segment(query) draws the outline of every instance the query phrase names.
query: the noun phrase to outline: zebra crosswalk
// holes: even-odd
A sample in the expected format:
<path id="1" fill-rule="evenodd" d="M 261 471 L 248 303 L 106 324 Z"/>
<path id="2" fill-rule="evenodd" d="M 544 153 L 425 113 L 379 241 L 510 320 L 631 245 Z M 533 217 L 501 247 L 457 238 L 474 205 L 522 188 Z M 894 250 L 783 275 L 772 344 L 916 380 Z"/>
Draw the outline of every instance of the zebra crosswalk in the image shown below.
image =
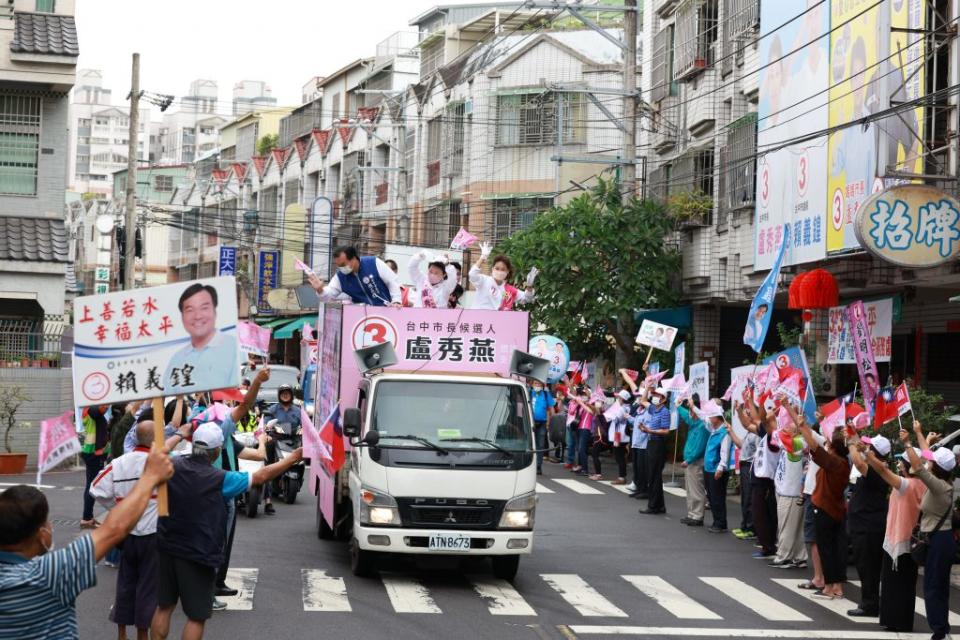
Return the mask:
<path id="1" fill-rule="evenodd" d="M 663 576 L 626 574 L 612 577 L 616 583 L 593 584 L 577 573 L 545 573 L 523 582 L 526 594 L 509 582 L 486 575 L 465 575 L 462 583 L 445 581 L 433 586 L 429 578 L 401 573 L 381 573 L 378 580 L 338 576 L 326 569 L 305 568 L 301 570 L 302 609 L 306 613 L 349 613 L 353 611 L 350 591 L 366 607 L 373 606 L 402 615 L 436 615 L 450 612 L 441 604 L 453 594 L 474 594 L 490 615 L 523 618 L 539 618 L 534 603 L 550 611 L 552 620 L 557 611 L 566 611 L 571 619 L 566 621 L 641 618 L 646 624 L 651 618 L 651 611 L 663 611 L 662 622 L 729 621 L 742 622 L 744 614 L 772 632 L 777 630 L 777 623 L 815 623 L 818 628 L 830 623 L 852 622 L 859 628 L 877 624 L 877 618 L 849 617 L 845 611 L 856 607 L 852 601 L 815 599 L 797 589 L 797 580 L 773 578 L 769 582 L 750 584 L 736 577 L 702 576 L 697 579 L 710 589 L 682 588 Z M 238 596 L 223 598 L 229 611 L 256 610 L 256 587 L 261 572 L 255 568 L 234 568 L 229 570 L 227 582 L 240 590 Z M 624 581 L 633 587 L 637 597 L 624 598 L 622 588 Z M 370 587 L 382 588 L 382 604 L 377 604 L 376 595 L 371 595 Z M 923 601 L 917 598 L 917 615 L 925 616 Z M 960 615 L 951 612 L 951 624 L 960 621 Z M 634 628 L 614 625 L 603 629 Z M 855 630 L 842 637 L 858 637 Z M 634 608 L 623 606 L 625 602 L 633 604 Z M 788 635 L 768 637 L 798 637 Z M 657 629 L 676 629 L 665 626 Z"/>
<path id="2" fill-rule="evenodd" d="M 631 490 L 625 485 L 617 485 L 608 480 L 593 481 L 570 478 L 548 478 L 536 484 L 536 494 L 541 495 L 549 495 L 567 490 L 576 494 L 585 495 L 601 495 L 619 493 L 630 494 Z M 673 487 L 664 487 L 665 492 L 678 497 L 684 498 L 687 494 L 683 488 Z M 606 489 L 611 491 L 600 490 Z"/>

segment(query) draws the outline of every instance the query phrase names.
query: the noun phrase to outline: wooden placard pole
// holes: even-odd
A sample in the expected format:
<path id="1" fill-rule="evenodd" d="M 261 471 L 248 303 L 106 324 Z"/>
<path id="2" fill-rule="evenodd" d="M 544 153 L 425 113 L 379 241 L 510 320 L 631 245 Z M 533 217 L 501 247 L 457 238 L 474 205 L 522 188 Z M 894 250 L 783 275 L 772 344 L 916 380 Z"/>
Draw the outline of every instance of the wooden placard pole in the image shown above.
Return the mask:
<path id="1" fill-rule="evenodd" d="M 164 406 L 162 397 L 155 397 L 152 402 L 152 406 L 154 422 L 154 438 L 153 449 L 162 451 L 165 445 L 164 426 Z M 166 483 L 162 483 L 157 488 L 157 494 L 158 516 L 169 516 L 168 497 Z"/>
<path id="2" fill-rule="evenodd" d="M 645 368 L 649 363 L 651 359 L 654 348 L 651 345 L 648 350 L 648 353 L 644 362 L 643 368 L 644 367 Z"/>

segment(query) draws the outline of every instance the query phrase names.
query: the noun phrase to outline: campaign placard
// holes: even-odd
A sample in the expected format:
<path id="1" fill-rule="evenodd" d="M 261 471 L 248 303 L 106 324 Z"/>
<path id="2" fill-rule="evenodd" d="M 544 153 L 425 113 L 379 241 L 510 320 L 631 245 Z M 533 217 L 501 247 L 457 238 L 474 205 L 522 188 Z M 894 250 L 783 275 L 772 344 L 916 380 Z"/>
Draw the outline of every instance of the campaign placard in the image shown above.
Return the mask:
<path id="1" fill-rule="evenodd" d="M 74 328 L 75 342 L 74 369 L 74 403 L 80 407 L 115 403 L 147 398 L 235 387 L 239 384 L 239 352 L 236 286 L 234 277 L 219 277 L 78 298 L 75 302 Z"/>
<path id="2" fill-rule="evenodd" d="M 644 319 L 636 339 L 636 342 L 642 345 L 665 351 L 669 351 L 677 334 L 677 328 Z"/>

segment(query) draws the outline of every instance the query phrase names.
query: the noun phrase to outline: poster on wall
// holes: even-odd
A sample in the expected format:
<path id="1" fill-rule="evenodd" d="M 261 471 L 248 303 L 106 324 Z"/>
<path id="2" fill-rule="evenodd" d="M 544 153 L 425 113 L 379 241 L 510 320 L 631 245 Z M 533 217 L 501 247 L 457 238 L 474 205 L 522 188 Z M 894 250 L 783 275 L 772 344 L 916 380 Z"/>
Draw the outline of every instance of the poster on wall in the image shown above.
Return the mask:
<path id="1" fill-rule="evenodd" d="M 862 2 L 831 2 L 831 45 L 829 107 L 829 128 L 860 121 L 886 109 L 892 104 L 918 98 L 923 87 L 923 41 L 919 34 L 896 32 L 891 28 L 922 29 L 925 24 L 924 0 L 897 0 L 872 6 Z M 923 134 L 923 107 L 904 111 L 897 117 L 859 123 L 832 133 L 828 136 L 827 235 L 827 253 L 840 252 L 860 247 L 853 225 L 857 211 L 871 195 L 904 180 L 883 179 L 891 170 L 922 174 L 923 164 L 920 141 Z"/>
<path id="2" fill-rule="evenodd" d="M 827 125 L 826 91 L 829 85 L 829 14 L 827 2 L 809 6 L 808 0 L 779 0 L 761 3 L 761 31 L 758 43 L 760 60 L 757 135 L 757 180 L 754 266 L 758 270 L 771 269 L 782 235 L 788 236 L 782 265 L 787 266 L 820 260 L 825 256 L 826 174 L 823 169 L 826 163 L 826 146 L 823 140 L 812 140 L 775 150 L 783 142 L 811 132 L 825 129 Z"/>
<path id="3" fill-rule="evenodd" d="M 866 320 L 869 327 L 875 360 L 879 362 L 889 362 L 891 358 L 892 338 L 893 298 L 865 302 Z M 851 330 L 847 317 L 846 306 L 831 307 L 828 312 L 828 364 L 856 364 L 856 360 Z"/>

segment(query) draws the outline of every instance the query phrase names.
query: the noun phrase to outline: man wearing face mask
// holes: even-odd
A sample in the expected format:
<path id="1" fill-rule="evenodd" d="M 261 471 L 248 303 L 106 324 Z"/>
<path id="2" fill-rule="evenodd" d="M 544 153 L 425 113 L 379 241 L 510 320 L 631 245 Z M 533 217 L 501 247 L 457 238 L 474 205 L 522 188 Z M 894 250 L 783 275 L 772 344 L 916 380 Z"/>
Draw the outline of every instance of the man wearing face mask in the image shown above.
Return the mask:
<path id="1" fill-rule="evenodd" d="M 666 459 L 666 445 L 665 440 L 670 431 L 670 412 L 666 404 L 667 391 L 661 387 L 653 391 L 649 401 L 641 399 L 642 404 L 647 407 L 647 412 L 649 416 L 647 423 L 638 425 L 643 432 L 649 435 L 647 449 L 648 495 L 648 506 L 639 512 L 643 514 L 666 514 L 662 475 Z"/>
<path id="2" fill-rule="evenodd" d="M 556 402 L 553 396 L 539 380 L 533 380 L 531 386 L 530 396 L 534 421 L 534 432 L 537 451 L 536 457 L 537 461 L 537 475 L 542 475 L 542 468 L 544 456 L 544 451 L 547 447 L 547 424 L 554 413 Z"/>
<path id="3" fill-rule="evenodd" d="M 0 620 L 0 638 L 70 640 L 79 638 L 76 616 L 75 602 L 81 591 L 96 586 L 96 564 L 136 526 L 157 486 L 173 477 L 173 466 L 165 451 L 155 450 L 149 454 L 142 473 L 133 488 L 111 512 L 100 526 L 88 534 L 81 536 L 61 550 L 53 551 L 53 529 L 49 519 L 49 506 L 43 493 L 33 487 L 17 485 L 0 493 Z"/>
<path id="4" fill-rule="evenodd" d="M 308 280 L 323 300 L 341 300 L 350 299 L 353 303 L 374 306 L 391 306 L 400 307 L 402 303 L 402 292 L 397 274 L 383 261 L 374 256 L 359 256 L 354 246 L 337 247 L 333 254 L 337 272 L 326 285 L 314 272 L 308 272 Z"/>

